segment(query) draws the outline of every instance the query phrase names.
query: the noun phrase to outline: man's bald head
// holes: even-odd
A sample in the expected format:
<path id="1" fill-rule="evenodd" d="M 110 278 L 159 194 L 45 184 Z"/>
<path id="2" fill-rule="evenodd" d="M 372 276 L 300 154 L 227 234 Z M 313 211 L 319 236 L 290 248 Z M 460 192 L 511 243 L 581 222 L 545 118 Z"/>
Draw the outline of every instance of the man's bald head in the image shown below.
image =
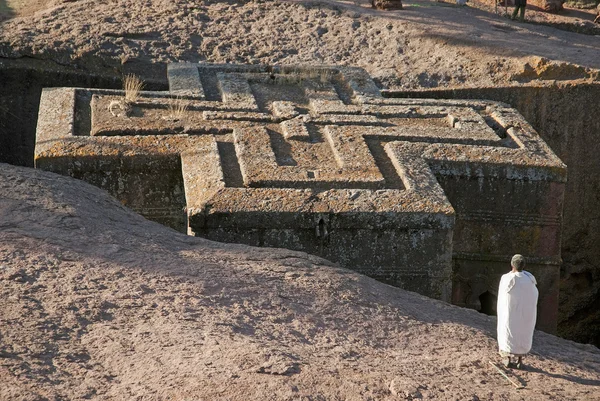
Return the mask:
<path id="1" fill-rule="evenodd" d="M 525 259 L 522 255 L 518 254 L 517 254 L 512 257 L 511 262 L 511 266 L 518 271 L 522 271 L 524 269 L 525 265 Z"/>

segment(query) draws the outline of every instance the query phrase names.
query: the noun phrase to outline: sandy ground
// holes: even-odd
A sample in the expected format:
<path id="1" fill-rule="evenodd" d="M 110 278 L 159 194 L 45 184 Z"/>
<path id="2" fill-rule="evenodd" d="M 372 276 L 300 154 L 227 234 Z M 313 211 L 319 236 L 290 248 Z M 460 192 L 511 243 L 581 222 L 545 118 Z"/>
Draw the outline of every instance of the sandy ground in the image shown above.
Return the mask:
<path id="1" fill-rule="evenodd" d="M 51 59 L 63 64 L 100 65 L 117 69 L 124 63 L 135 61 L 148 62 L 189 61 L 284 64 L 313 63 L 354 65 L 366 68 L 383 86 L 406 88 L 476 85 L 503 85 L 515 83 L 529 64 L 535 69 L 546 59 L 600 69 L 600 42 L 597 37 L 558 30 L 547 26 L 515 22 L 484 10 L 430 1 L 407 1 L 404 10 L 389 12 L 372 10 L 366 0 L 308 2 L 304 1 L 278 2 L 269 0 L 235 1 L 133 0 L 114 0 L 94 1 L 84 0 L 66 4 L 25 17 L 8 20 L 0 25 L 0 56 L 10 58 L 29 57 Z M 597 79 L 597 72 L 582 69 L 575 78 Z"/>
<path id="2" fill-rule="evenodd" d="M 489 361 L 498 361 L 494 336 L 495 318 L 433 300 L 389 286 L 332 265 L 321 259 L 298 252 L 220 244 L 180 234 L 143 218 L 126 209 L 102 191 L 82 182 L 41 171 L 0 165 L 0 400 L 262 400 L 285 399 L 324 400 L 376 400 L 421 399 L 444 400 L 600 400 L 600 350 L 592 346 L 581 345 L 536 331 L 533 348 L 525 370 L 507 373 L 526 388 L 518 391 L 490 366 Z"/>

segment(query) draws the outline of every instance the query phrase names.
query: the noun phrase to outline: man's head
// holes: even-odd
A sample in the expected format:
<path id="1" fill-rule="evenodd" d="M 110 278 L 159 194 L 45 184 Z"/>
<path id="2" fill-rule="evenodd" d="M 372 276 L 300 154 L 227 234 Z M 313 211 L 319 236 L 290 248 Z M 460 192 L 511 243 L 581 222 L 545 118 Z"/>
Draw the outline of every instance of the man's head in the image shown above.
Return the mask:
<path id="1" fill-rule="evenodd" d="M 513 269 L 517 271 L 521 271 L 524 269 L 525 265 L 525 259 L 522 255 L 518 254 L 517 254 L 512 257 L 511 261 L 511 265 Z"/>

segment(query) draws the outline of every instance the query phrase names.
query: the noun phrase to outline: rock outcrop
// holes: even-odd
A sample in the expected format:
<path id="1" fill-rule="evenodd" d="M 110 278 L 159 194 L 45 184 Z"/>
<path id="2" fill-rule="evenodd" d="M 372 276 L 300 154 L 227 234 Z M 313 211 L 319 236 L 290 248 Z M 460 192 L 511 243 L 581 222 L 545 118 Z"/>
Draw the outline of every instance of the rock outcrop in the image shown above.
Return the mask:
<path id="1" fill-rule="evenodd" d="M 151 400 L 184 399 L 394 399 L 398 397 L 430 399 L 511 399 L 515 390 L 487 362 L 497 360 L 493 318 L 394 288 L 300 252 L 221 244 L 180 234 L 132 213 L 102 191 L 80 181 L 30 169 L 0 165 L 0 400 L 79 399 L 116 400 L 141 398 Z M 526 359 L 527 369 L 510 374 L 527 386 L 518 395 L 528 399 L 593 399 L 600 381 L 600 351 L 595 347 L 578 344 L 536 331 L 533 355 Z"/>

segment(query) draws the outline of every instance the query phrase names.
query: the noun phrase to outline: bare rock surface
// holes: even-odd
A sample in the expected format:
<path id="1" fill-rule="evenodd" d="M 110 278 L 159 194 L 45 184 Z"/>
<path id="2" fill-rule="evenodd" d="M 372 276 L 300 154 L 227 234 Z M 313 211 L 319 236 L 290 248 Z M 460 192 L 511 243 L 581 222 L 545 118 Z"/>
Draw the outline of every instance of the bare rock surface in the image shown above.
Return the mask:
<path id="1" fill-rule="evenodd" d="M 134 214 L 102 191 L 79 181 L 30 169 L 0 165 L 0 400 L 88 399 L 103 400 L 174 400 L 195 399 L 222 400 L 295 399 L 318 400 L 416 399 L 507 400 L 596 400 L 600 383 L 600 351 L 593 346 L 581 345 L 536 331 L 533 355 L 526 359 L 527 369 L 509 374 L 526 388 L 517 391 L 487 363 L 497 361 L 494 318 L 439 302 L 380 283 L 303 253 L 216 243 L 183 235 Z"/>
<path id="2" fill-rule="evenodd" d="M 287 2 L 268 0 L 231 1 L 139 0 L 83 0 L 66 3 L 25 17 L 11 19 L 0 25 L 0 57 L 17 58 L 30 57 L 54 60 L 59 63 L 120 69 L 123 63 L 139 62 L 197 61 L 278 64 L 337 64 L 363 67 L 383 85 L 406 88 L 470 85 L 500 85 L 513 82 L 513 75 L 520 73 L 530 57 L 544 57 L 548 60 L 585 66 L 579 78 L 594 79 L 598 75 L 588 68 L 600 68 L 600 45 L 596 37 L 558 30 L 551 27 L 513 22 L 490 11 L 430 1 L 404 1 L 404 10 L 373 10 L 369 0 L 338 1 L 326 0 L 317 2 L 297 0 Z"/>

